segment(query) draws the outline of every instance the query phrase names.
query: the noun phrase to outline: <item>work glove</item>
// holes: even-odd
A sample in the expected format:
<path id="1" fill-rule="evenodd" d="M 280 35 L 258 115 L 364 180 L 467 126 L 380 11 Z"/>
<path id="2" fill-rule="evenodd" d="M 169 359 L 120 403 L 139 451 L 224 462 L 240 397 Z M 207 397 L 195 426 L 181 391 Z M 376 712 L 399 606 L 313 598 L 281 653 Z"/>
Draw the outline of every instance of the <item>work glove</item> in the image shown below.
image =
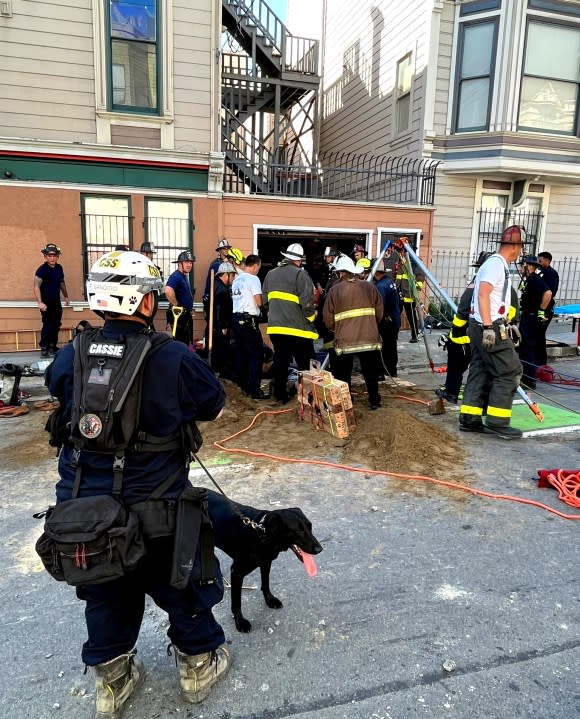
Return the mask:
<path id="1" fill-rule="evenodd" d="M 548 319 L 545 314 L 545 310 L 539 309 L 537 313 L 537 317 L 540 323 L 545 323 Z"/>
<path id="2" fill-rule="evenodd" d="M 485 351 L 490 351 L 494 347 L 496 340 L 495 329 L 492 327 L 488 328 L 484 328 L 482 336 L 482 346 Z"/>
<path id="3" fill-rule="evenodd" d="M 509 324 L 507 327 L 507 331 L 508 335 L 516 348 L 520 345 L 521 341 L 521 334 L 517 326 L 513 324 Z"/>

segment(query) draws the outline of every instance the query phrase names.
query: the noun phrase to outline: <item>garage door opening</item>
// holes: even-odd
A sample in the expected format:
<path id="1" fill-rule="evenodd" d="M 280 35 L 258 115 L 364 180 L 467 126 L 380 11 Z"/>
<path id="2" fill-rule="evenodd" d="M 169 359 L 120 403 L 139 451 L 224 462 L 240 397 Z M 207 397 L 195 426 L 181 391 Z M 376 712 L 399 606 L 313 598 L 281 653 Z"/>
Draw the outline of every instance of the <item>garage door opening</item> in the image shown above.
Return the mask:
<path id="1" fill-rule="evenodd" d="M 257 228 L 257 253 L 262 261 L 259 277 L 262 281 L 269 270 L 275 267 L 283 259 L 281 252 L 293 243 L 300 243 L 304 249 L 306 257 L 305 267 L 316 285 L 320 279 L 325 247 L 330 246 L 336 249 L 341 253 L 351 255 L 355 244 L 361 244 L 369 251 L 371 231 L 332 231 L 313 229 L 302 229 L 298 230 L 267 228 Z"/>

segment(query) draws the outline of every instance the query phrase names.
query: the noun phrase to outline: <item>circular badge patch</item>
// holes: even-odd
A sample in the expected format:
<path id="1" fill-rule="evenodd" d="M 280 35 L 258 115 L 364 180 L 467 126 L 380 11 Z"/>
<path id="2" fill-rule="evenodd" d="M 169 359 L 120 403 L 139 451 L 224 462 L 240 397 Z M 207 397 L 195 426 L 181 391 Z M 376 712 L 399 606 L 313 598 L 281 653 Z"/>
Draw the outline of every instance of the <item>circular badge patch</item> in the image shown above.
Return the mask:
<path id="1" fill-rule="evenodd" d="M 103 427 L 100 418 L 94 414 L 85 414 L 80 419 L 78 424 L 80 433 L 85 437 L 89 439 L 93 439 L 99 436 Z"/>

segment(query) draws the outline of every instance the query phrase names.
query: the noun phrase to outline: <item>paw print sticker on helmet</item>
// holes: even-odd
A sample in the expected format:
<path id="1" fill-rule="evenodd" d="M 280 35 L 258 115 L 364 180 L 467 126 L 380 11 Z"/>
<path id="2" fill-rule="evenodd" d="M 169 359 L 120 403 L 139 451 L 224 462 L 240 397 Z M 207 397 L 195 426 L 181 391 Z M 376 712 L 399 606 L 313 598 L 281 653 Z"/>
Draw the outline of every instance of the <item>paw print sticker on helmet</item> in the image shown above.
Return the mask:
<path id="1" fill-rule="evenodd" d="M 138 298 L 135 296 L 131 296 L 129 299 L 129 303 L 130 305 L 134 305 L 138 302 Z"/>

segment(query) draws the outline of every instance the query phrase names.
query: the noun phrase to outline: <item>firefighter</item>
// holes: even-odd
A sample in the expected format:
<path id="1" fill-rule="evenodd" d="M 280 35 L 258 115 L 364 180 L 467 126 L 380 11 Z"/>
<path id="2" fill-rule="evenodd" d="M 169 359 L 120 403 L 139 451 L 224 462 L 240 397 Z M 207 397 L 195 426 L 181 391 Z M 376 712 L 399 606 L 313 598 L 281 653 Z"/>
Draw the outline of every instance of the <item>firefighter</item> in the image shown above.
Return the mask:
<path id="1" fill-rule="evenodd" d="M 445 386 L 436 390 L 436 394 L 441 398 L 453 404 L 457 404 L 464 373 L 468 368 L 471 357 L 470 339 L 468 333 L 468 324 L 475 280 L 474 276 L 460 297 L 457 310 L 453 317 L 451 330 L 446 338 L 445 345 L 447 352 L 447 372 Z M 475 263 L 470 266 L 479 269 L 493 253 L 487 252 L 481 252 Z"/>
<path id="2" fill-rule="evenodd" d="M 383 317 L 383 301 L 374 283 L 361 281 L 356 277 L 362 273 L 349 257 L 343 256 L 337 260 L 335 267 L 340 281 L 329 290 L 324 306 L 323 315 L 325 325 L 335 334 L 334 347 L 335 355 L 331 369 L 336 379 L 347 382 L 350 388 L 354 354 L 358 356 L 367 390 L 369 406 L 373 410 L 379 409 L 381 403 L 378 386 L 379 362 L 378 352 L 381 348 L 381 341 L 378 326 Z"/>
<path id="3" fill-rule="evenodd" d="M 365 280 L 368 276 L 372 267 L 372 261 L 368 257 L 364 257 L 357 260 L 355 266 L 361 270 L 359 278 Z"/>
<path id="4" fill-rule="evenodd" d="M 233 362 L 233 357 L 230 346 L 233 306 L 231 291 L 231 286 L 236 276 L 236 270 L 230 262 L 222 262 L 218 267 L 215 277 L 213 303 L 212 343 L 211 360 L 210 364 L 215 373 L 223 377 L 231 377 Z M 209 321 L 205 333 L 205 346 L 209 351 Z"/>
<path id="5" fill-rule="evenodd" d="M 376 287 L 383 301 L 384 312 L 383 317 L 379 325 L 379 332 L 382 340 L 381 355 L 383 368 L 379 367 L 379 382 L 384 380 L 384 370 L 388 373 L 391 378 L 396 378 L 398 374 L 397 368 L 398 362 L 398 350 L 397 346 L 401 320 L 399 297 L 395 281 L 387 273 L 386 268 L 380 266 L 375 272 Z"/>
<path id="6" fill-rule="evenodd" d="M 280 265 L 269 271 L 265 278 L 262 290 L 263 304 L 268 312 L 268 326 L 267 331 L 274 348 L 274 395 L 278 403 L 284 404 L 289 401 L 287 386 L 288 368 L 293 356 L 300 372 L 309 368 L 311 359 L 315 357 L 313 341 L 319 337 L 314 325 L 315 316 L 314 303 L 314 285 L 308 274 L 302 267 L 305 257 L 303 247 L 298 243 L 293 243 L 282 253 L 283 259 Z"/>
<path id="7" fill-rule="evenodd" d="M 318 289 L 321 295 L 325 292 L 333 270 L 333 264 L 338 254 L 337 250 L 331 246 L 327 246 L 324 251 L 324 263 L 320 271 L 320 277 L 318 285 Z"/>
<path id="8" fill-rule="evenodd" d="M 418 334 L 420 325 L 417 312 L 416 295 L 424 286 L 424 275 L 420 272 L 413 272 L 414 268 L 409 263 L 408 257 L 402 258 L 401 256 L 396 276 L 396 281 L 403 308 L 410 328 L 411 334 L 410 343 L 418 343 Z M 408 241 L 408 237 L 404 236 L 399 239 L 403 243 Z"/>
<path id="9" fill-rule="evenodd" d="M 521 365 L 507 326 L 510 296 L 510 281 L 509 264 L 519 257 L 525 238 L 525 231 L 518 226 L 509 226 L 502 234 L 498 251 L 489 258 L 478 271 L 474 286 L 468 331 L 471 345 L 471 361 L 459 418 L 460 431 L 469 432 L 486 432 L 507 439 L 521 438 L 522 431 L 510 426 L 512 411 L 512 401 L 521 377 Z M 486 407 L 486 423 L 481 422 Z"/>
<path id="10" fill-rule="evenodd" d="M 44 257 L 44 263 L 36 270 L 34 278 L 33 291 L 42 319 L 42 327 L 40 340 L 41 354 L 43 358 L 53 356 L 57 352 L 58 336 L 61 325 L 63 311 L 61 301 L 61 295 L 67 307 L 70 304 L 62 267 L 59 263 L 61 252 L 60 248 L 53 243 L 49 243 L 41 251 Z"/>
<path id="11" fill-rule="evenodd" d="M 544 327 L 548 319 L 548 314 L 552 296 L 552 292 L 543 278 L 537 271 L 540 266 L 538 259 L 533 255 L 526 255 L 520 264 L 523 270 L 524 284 L 520 302 L 521 308 L 520 328 L 521 340 L 519 352 L 523 372 L 522 385 L 534 390 L 536 386 L 536 369 L 542 362 L 545 345 L 545 331 Z"/>
<path id="12" fill-rule="evenodd" d="M 357 263 L 361 259 L 366 257 L 368 253 L 364 246 L 364 245 L 358 243 L 354 245 L 351 255 L 354 263 Z"/>
<path id="13" fill-rule="evenodd" d="M 222 262 L 230 261 L 228 257 L 228 252 L 232 247 L 227 239 L 223 238 L 218 243 L 216 250 L 218 254 L 217 258 L 213 260 L 208 269 L 202 302 L 204 307 L 204 311 L 207 319 L 207 315 L 209 304 L 211 277 L 212 269 L 215 274 Z"/>
<path id="14" fill-rule="evenodd" d="M 173 329 L 175 321 L 173 307 L 176 315 L 178 312 L 174 335 L 175 339 L 188 345 L 193 341 L 193 322 L 192 318 L 193 302 L 193 295 L 188 275 L 192 272 L 194 259 L 192 254 L 188 249 L 179 253 L 178 258 L 172 263 L 177 264 L 177 268 L 169 277 L 164 289 L 166 297 L 170 304 L 166 317 L 169 328 Z"/>

